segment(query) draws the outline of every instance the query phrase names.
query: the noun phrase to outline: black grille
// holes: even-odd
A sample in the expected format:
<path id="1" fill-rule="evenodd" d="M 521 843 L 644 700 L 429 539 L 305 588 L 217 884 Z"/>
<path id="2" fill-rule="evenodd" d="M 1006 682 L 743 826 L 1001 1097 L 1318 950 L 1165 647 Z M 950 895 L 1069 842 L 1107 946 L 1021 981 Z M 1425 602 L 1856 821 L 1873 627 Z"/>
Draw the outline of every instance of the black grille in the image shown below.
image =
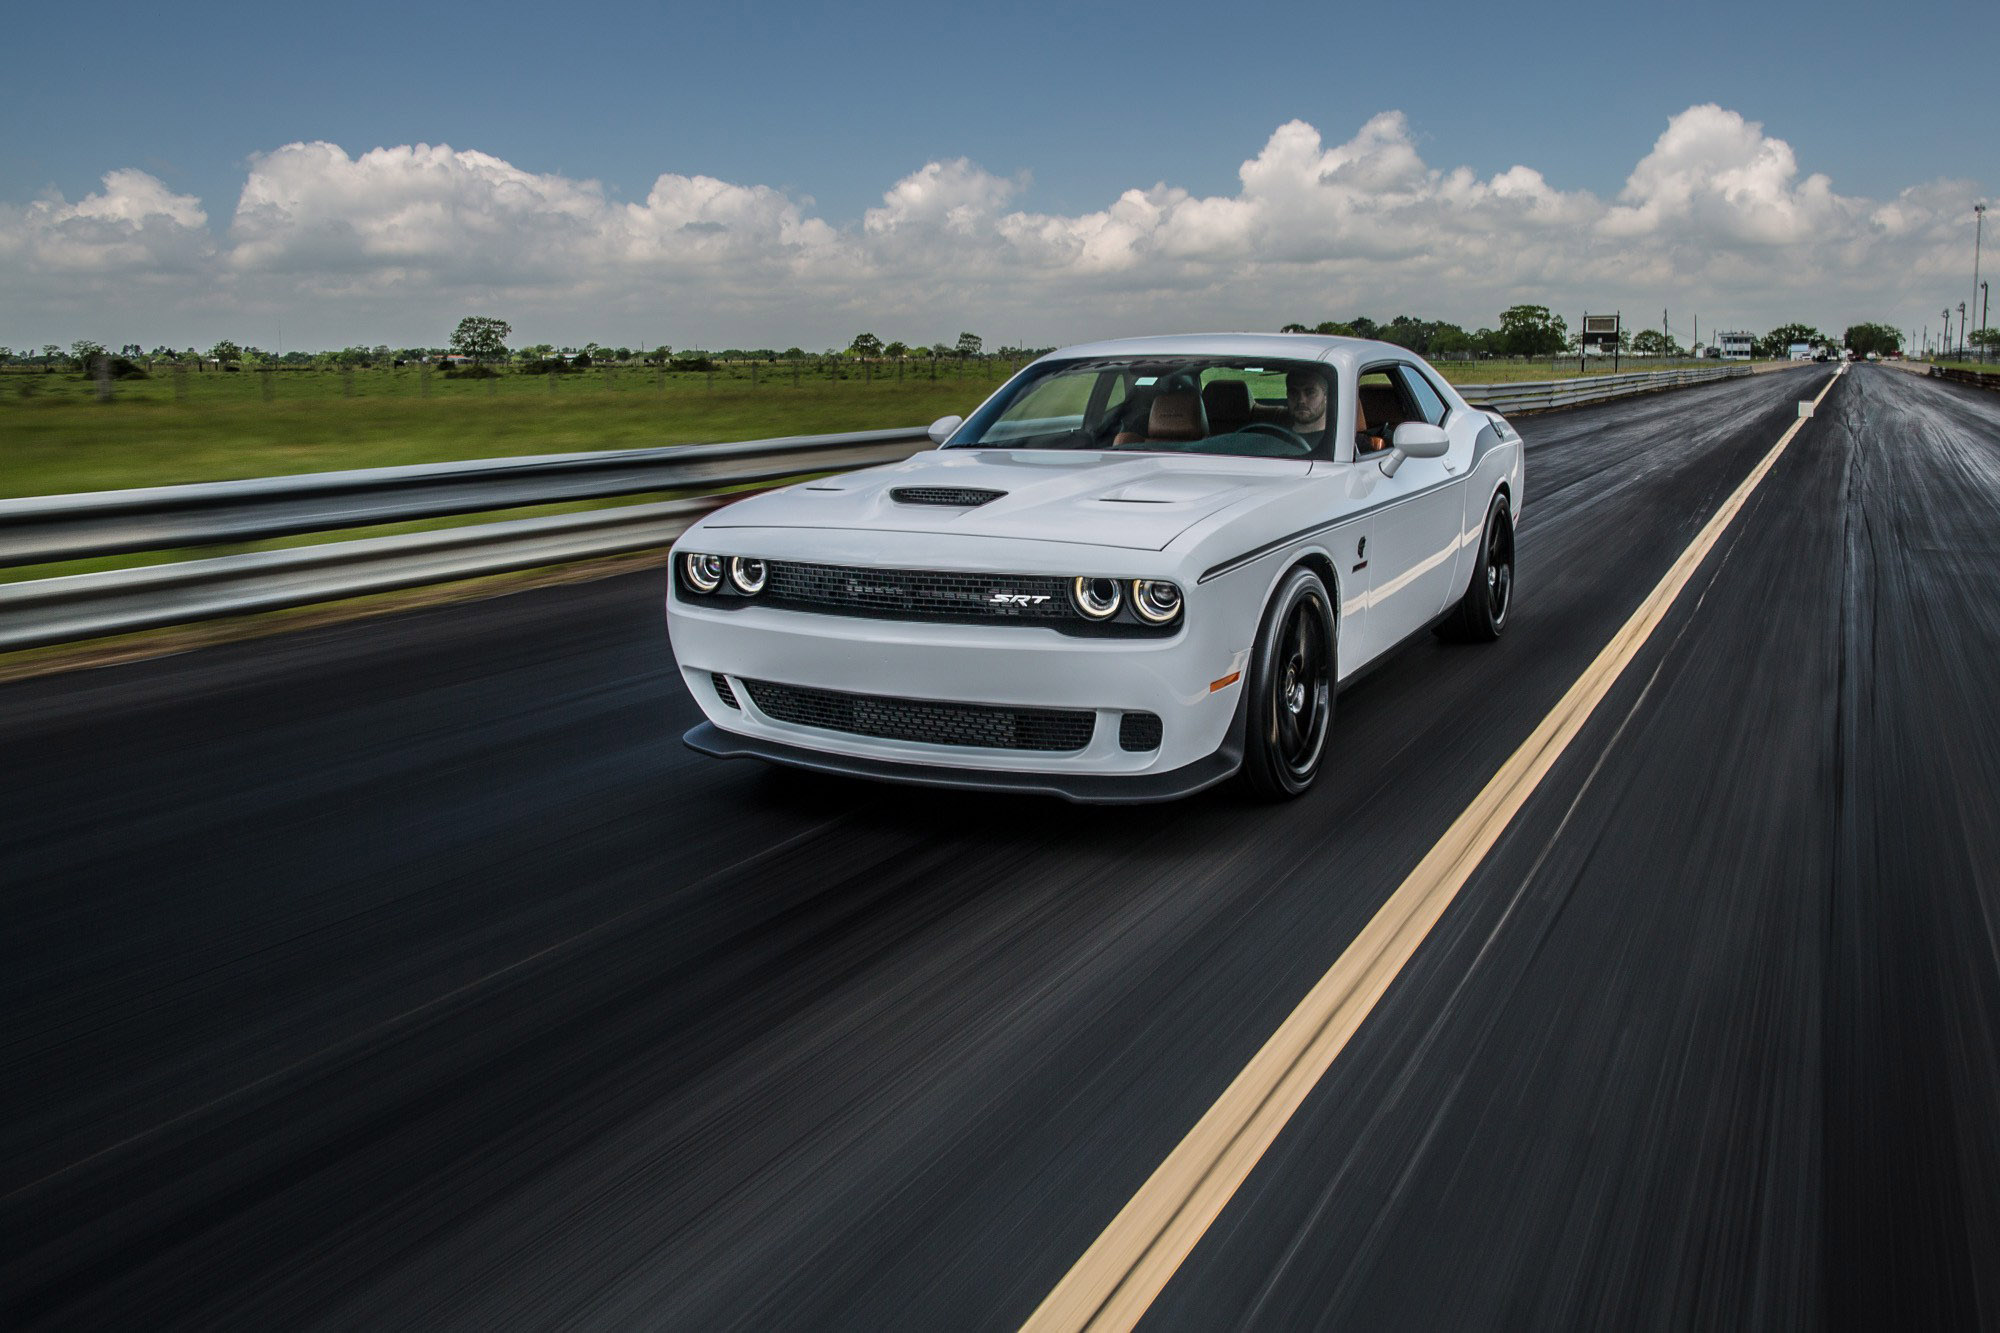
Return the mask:
<path id="1" fill-rule="evenodd" d="M 679 594 L 704 606 L 729 611 L 756 606 L 879 619 L 946 623 L 1038 625 L 1072 635 L 1102 637 L 1165 637 L 1180 631 L 1180 619 L 1166 626 L 1151 626 L 1135 618 L 1128 593 L 1125 607 L 1114 618 L 1102 622 L 1086 619 L 1072 604 L 1070 577 L 1043 574 L 973 573 L 840 566 L 768 560 L 765 591 L 753 597 L 735 593 L 726 582 L 713 593 L 698 593 L 687 585 L 677 561 L 675 577 Z"/>
<path id="2" fill-rule="evenodd" d="M 879 738 L 947 745 L 1054 752 L 1080 750 L 1089 744 L 1094 728 L 1095 713 L 1083 710 L 1025 709 L 923 701 L 854 694 L 750 680 L 744 682 L 755 705 L 770 717 L 783 722 Z"/>
<path id="3" fill-rule="evenodd" d="M 905 487 L 891 489 L 891 497 L 898 503 L 958 507 L 975 507 L 1004 496 L 1005 492 L 979 488 Z"/>
<path id="4" fill-rule="evenodd" d="M 1143 752 L 1158 749 L 1162 741 L 1163 725 L 1160 716 L 1149 712 L 1128 712 L 1123 715 L 1120 726 L 1120 746 L 1124 751 Z"/>
<path id="5" fill-rule="evenodd" d="M 733 709 L 741 709 L 738 701 L 726 677 L 720 673 L 712 673 L 712 682 L 715 689 L 724 704 Z"/>
<path id="6" fill-rule="evenodd" d="M 798 609 L 906 620 L 981 623 L 997 620 L 1017 620 L 1056 624 L 1083 621 L 1070 603 L 1067 579 L 1051 576 L 1020 576 L 878 569 L 775 562 L 768 562 L 768 583 L 758 602 Z"/>

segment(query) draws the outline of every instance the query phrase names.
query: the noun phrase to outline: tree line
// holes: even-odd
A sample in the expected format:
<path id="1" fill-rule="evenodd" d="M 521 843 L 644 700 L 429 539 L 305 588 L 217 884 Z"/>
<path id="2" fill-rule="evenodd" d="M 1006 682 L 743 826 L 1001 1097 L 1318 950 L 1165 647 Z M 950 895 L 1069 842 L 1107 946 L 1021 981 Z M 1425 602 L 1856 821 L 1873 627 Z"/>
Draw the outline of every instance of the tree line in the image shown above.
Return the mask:
<path id="1" fill-rule="evenodd" d="M 146 365 L 189 365 L 197 369 L 318 368 L 362 368 L 467 360 L 476 373 L 502 364 L 527 373 L 558 372 L 605 364 L 637 364 L 683 371 L 706 371 L 718 362 L 800 362 L 834 358 L 885 359 L 970 359 L 993 355 L 1009 360 L 1030 359 L 1054 348 L 1001 346 L 989 354 L 980 335 L 962 331 L 954 343 L 886 342 L 872 332 L 857 333 L 846 348 L 809 352 L 799 347 L 709 350 L 660 345 L 650 349 L 587 342 L 580 346 L 530 345 L 510 348 L 511 323 L 491 316 L 465 316 L 444 345 L 424 347 L 350 346 L 335 350 L 275 354 L 225 338 L 205 349 L 123 344 L 116 353 L 92 340 L 76 340 L 67 348 L 45 343 L 38 351 L 0 347 L 0 364 L 103 371 L 119 378 L 146 374 Z M 1281 331 L 1385 340 L 1431 359 L 1532 358 L 1578 352 L 1580 339 L 1570 333 L 1566 320 L 1544 305 L 1518 304 L 1500 313 L 1498 327 L 1469 330 L 1455 324 L 1400 314 L 1384 323 L 1365 317 L 1283 325 Z M 1832 351 L 1843 346 L 1856 356 L 1893 354 L 1901 349 L 1901 332 L 1873 321 L 1849 326 L 1838 340 L 1805 323 L 1780 324 L 1754 341 L 1754 354 L 1782 358 L 1795 343 Z M 1686 356 L 1687 350 L 1664 330 L 1647 328 L 1620 333 L 1619 350 L 1643 356 Z M 2000 331 L 1982 328 L 1968 337 L 1975 346 L 2000 347 Z"/>

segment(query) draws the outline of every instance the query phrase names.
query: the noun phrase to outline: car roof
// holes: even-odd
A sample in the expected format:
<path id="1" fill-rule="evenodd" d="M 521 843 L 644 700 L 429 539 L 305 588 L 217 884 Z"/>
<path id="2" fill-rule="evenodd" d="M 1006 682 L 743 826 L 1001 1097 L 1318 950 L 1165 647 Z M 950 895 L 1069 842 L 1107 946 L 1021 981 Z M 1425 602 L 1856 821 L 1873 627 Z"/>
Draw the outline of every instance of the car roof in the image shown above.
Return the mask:
<path id="1" fill-rule="evenodd" d="M 1062 360 L 1090 357 L 1143 356 L 1240 356 L 1349 361 L 1386 355 L 1402 359 L 1418 359 L 1405 348 L 1381 341 L 1324 335 L 1250 332 L 1161 335 L 1100 341 L 1057 349 L 1041 360 Z"/>

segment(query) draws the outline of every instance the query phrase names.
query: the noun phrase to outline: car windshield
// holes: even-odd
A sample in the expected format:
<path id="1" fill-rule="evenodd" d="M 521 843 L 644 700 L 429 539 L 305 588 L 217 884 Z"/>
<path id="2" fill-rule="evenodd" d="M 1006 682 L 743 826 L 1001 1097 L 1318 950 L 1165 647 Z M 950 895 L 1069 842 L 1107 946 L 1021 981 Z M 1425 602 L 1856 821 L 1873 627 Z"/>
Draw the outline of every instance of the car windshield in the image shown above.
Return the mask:
<path id="1" fill-rule="evenodd" d="M 1072 359 L 1038 364 L 981 409 L 954 434 L 947 447 L 1122 450 L 1281 458 L 1330 457 L 1336 381 L 1333 369 L 1324 363 L 1263 358 L 1174 356 Z"/>

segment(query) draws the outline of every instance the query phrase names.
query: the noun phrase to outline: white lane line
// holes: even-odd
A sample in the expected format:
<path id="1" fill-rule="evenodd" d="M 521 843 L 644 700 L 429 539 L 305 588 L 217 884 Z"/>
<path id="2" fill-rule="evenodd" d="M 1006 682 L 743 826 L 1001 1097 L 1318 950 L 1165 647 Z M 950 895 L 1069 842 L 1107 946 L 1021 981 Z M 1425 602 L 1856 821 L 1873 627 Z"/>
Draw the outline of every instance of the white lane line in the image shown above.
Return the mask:
<path id="1" fill-rule="evenodd" d="M 1702 562 L 1805 423 L 1800 416 L 1729 496 L 1623 626 L 1517 751 L 1512 755 L 1230 1085 L 1038 1307 L 1024 1327 L 1030 1330 L 1132 1329 L 1336 1058 L 1534 791 L 1649 639 Z M 1846 370 L 1843 364 L 1812 401 L 1816 407 Z"/>

